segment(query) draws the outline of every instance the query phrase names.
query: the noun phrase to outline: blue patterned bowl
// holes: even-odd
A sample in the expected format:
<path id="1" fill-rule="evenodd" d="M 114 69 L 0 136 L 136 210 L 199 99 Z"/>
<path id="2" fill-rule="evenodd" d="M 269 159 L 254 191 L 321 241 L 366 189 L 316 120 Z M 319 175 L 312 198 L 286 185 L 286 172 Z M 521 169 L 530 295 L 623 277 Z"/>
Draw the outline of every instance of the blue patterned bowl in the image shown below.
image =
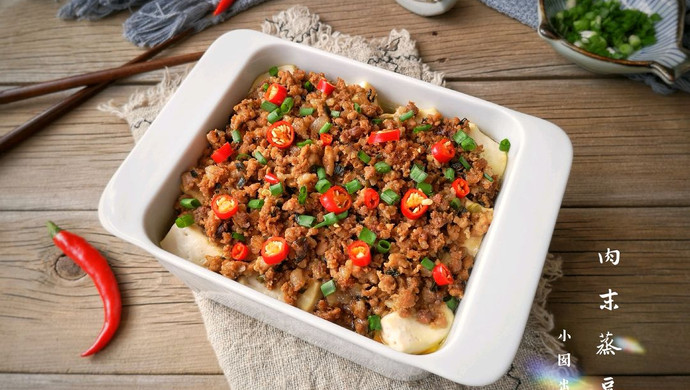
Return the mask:
<path id="1" fill-rule="evenodd" d="M 614 73 L 628 74 L 635 73 L 653 73 L 657 75 L 667 84 L 672 84 L 686 72 L 690 71 L 690 52 L 682 47 L 685 7 L 684 0 L 619 0 L 623 8 L 634 8 L 650 14 L 657 13 L 663 18 L 656 25 L 656 43 L 638 50 L 625 59 L 613 59 L 588 52 L 572 44 L 557 34 L 550 22 L 551 17 L 560 11 L 566 9 L 567 0 L 539 0 L 539 22 L 538 33 L 544 39 L 560 54 L 584 68 L 594 72 L 607 74 Z"/>

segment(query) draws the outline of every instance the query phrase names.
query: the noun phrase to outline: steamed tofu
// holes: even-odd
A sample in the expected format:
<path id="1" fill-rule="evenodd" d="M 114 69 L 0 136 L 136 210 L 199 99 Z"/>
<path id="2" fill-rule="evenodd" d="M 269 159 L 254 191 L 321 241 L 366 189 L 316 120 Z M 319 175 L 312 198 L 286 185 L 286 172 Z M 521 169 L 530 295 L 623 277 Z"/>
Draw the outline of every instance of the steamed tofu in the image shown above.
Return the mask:
<path id="1" fill-rule="evenodd" d="M 442 328 L 436 328 L 429 325 L 420 323 L 414 317 L 402 318 L 397 311 L 386 315 L 381 320 L 382 331 L 381 335 L 384 342 L 393 349 L 397 351 L 413 354 L 418 354 L 430 351 L 438 347 L 448 334 L 454 317 L 453 313 L 446 305 L 442 305 L 442 309 L 443 313 L 446 317 L 446 326 Z"/>
<path id="2" fill-rule="evenodd" d="M 174 223 L 171 228 L 160 244 L 163 249 L 180 257 L 191 261 L 199 265 L 204 266 L 206 261 L 206 256 L 222 256 L 223 252 L 221 247 L 209 241 L 205 234 L 198 225 L 194 225 L 184 228 L 179 228 Z"/>
<path id="3" fill-rule="evenodd" d="M 476 124 L 469 122 L 469 128 L 468 135 L 473 138 L 478 145 L 483 145 L 483 151 L 481 155 L 487 162 L 493 174 L 497 175 L 499 180 L 501 179 L 505 170 L 507 163 L 507 153 L 500 150 L 498 143 L 479 130 Z"/>

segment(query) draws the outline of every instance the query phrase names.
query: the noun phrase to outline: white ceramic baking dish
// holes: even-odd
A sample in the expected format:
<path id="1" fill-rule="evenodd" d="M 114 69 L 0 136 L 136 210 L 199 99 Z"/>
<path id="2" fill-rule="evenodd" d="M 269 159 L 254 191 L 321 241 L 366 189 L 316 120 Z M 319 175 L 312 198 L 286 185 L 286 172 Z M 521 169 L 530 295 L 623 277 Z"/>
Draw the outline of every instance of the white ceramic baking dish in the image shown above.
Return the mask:
<path id="1" fill-rule="evenodd" d="M 305 46 L 285 41 L 253 31 L 237 30 L 223 35 L 212 44 L 108 183 L 99 203 L 99 220 L 111 233 L 148 251 L 190 287 L 221 303 L 265 322 L 389 377 L 406 380 L 417 379 L 431 372 L 466 385 L 485 385 L 498 379 L 510 366 L 521 339 L 541 272 L 568 177 L 572 158 L 572 147 L 566 134 L 554 124 L 470 96 Z M 294 64 L 303 69 L 324 72 L 330 78 L 340 77 L 350 83 L 369 81 L 384 99 L 404 104 L 410 99 L 420 107 L 436 107 L 443 115 L 467 117 L 495 140 L 509 138 L 512 145 L 502 188 L 496 203 L 493 222 L 483 242 L 463 299 L 448 337 L 440 349 L 427 355 L 405 354 L 263 294 L 165 251 L 158 244 L 174 221 L 172 207 L 179 193 L 180 174 L 195 163 L 206 144 L 205 135 L 208 130 L 224 126 L 233 106 L 245 96 L 254 78 L 275 64 Z"/>

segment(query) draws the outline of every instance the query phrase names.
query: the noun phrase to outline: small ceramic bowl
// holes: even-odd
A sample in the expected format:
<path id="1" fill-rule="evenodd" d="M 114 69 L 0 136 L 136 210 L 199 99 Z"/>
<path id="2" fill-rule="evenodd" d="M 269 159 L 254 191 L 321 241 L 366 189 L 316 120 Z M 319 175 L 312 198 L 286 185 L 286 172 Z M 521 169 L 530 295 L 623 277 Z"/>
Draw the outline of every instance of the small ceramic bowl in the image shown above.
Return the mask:
<path id="1" fill-rule="evenodd" d="M 683 48 L 682 43 L 685 9 L 684 0 L 620 0 L 622 8 L 634 8 L 650 14 L 657 13 L 663 18 L 655 24 L 657 42 L 650 46 L 645 47 L 633 53 L 626 59 L 613 59 L 588 52 L 570 43 L 559 35 L 550 22 L 550 18 L 567 7 L 567 0 L 539 0 L 539 22 L 538 33 L 544 39 L 560 54 L 584 68 L 597 73 L 612 74 L 653 73 L 661 78 L 666 84 L 672 84 L 686 72 L 690 71 L 690 51 Z"/>
<path id="2" fill-rule="evenodd" d="M 444 13 L 454 6 L 457 0 L 396 0 L 397 3 L 412 12 L 422 16 L 435 16 Z"/>

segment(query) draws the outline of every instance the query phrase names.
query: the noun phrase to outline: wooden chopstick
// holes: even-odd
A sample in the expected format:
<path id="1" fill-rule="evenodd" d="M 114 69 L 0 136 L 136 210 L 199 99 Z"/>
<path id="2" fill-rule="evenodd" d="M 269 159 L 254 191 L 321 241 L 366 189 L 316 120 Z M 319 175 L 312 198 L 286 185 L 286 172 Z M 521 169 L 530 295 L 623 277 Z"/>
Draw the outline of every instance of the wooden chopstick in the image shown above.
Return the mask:
<path id="1" fill-rule="evenodd" d="M 40 130 L 60 117 L 87 100 L 114 82 L 112 79 L 82 89 L 44 111 L 24 124 L 19 126 L 8 133 L 0 137 L 0 153 L 4 153 L 13 147 Z M 191 31 L 185 31 L 157 45 L 126 63 L 128 65 L 148 60 L 170 46 L 191 35 Z"/>
<path id="2" fill-rule="evenodd" d="M 127 77 L 137 74 L 154 70 L 169 66 L 173 66 L 185 63 L 196 61 L 203 55 L 203 52 L 199 52 L 142 62 L 133 63 L 114 68 L 107 69 L 59 79 L 34 84 L 27 86 L 0 91 L 0 104 L 4 104 L 28 98 L 86 85 L 93 85 L 104 82 Z"/>

